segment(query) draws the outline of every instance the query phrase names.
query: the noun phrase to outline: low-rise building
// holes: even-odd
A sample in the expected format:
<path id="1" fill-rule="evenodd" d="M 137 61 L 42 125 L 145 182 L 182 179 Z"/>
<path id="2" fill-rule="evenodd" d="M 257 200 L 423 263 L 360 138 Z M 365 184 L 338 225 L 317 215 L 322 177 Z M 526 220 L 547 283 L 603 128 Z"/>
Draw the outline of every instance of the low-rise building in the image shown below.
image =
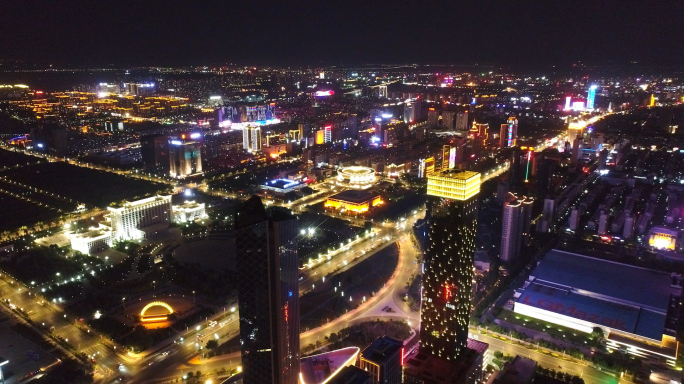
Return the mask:
<path id="1" fill-rule="evenodd" d="M 359 368 L 352 365 L 353 366 L 347 366 L 341 369 L 336 375 L 326 382 L 326 384 L 372 384 L 374 383 L 369 373 Z"/>
<path id="2" fill-rule="evenodd" d="M 181 223 L 190 222 L 207 217 L 204 203 L 198 203 L 194 201 L 187 201 L 180 205 L 173 206 L 173 223 Z"/>
<path id="3" fill-rule="evenodd" d="M 261 189 L 263 189 L 274 195 L 279 196 L 283 196 L 288 193 L 296 191 L 303 188 L 307 185 L 305 182 L 283 178 L 279 179 L 271 180 L 261 185 Z"/>
<path id="4" fill-rule="evenodd" d="M 649 245 L 655 248 L 660 249 L 674 250 L 677 242 L 678 232 L 674 230 L 662 227 L 652 227 L 649 234 Z"/>
<path id="5" fill-rule="evenodd" d="M 110 248 L 113 244 L 113 235 L 111 230 L 103 228 L 92 228 L 87 231 L 79 233 L 73 233 L 69 236 L 72 249 L 88 255 Z"/>
<path id="6" fill-rule="evenodd" d="M 342 211 L 352 211 L 358 213 L 363 213 L 368 211 L 372 208 L 383 203 L 381 196 L 375 193 L 355 190 L 347 190 L 329 197 L 324 205 L 327 208 L 333 208 Z"/>
<path id="7" fill-rule="evenodd" d="M 486 273 L 490 270 L 491 264 L 489 255 L 489 251 L 484 250 L 474 252 L 474 264 L 476 273 L 482 274 Z"/>

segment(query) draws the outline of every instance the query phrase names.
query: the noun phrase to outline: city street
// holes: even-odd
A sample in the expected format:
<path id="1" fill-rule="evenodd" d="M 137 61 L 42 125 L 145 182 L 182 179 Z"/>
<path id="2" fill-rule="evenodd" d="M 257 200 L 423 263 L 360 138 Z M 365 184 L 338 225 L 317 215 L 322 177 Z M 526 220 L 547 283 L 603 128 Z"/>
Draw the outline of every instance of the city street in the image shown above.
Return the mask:
<path id="1" fill-rule="evenodd" d="M 492 357 L 495 351 L 499 351 L 505 354 L 514 356 L 517 355 L 530 358 L 538 362 L 540 366 L 558 371 L 568 372 L 570 374 L 579 376 L 584 379 L 586 384 L 615 384 L 619 381 L 614 375 L 580 364 L 558 358 L 511 343 L 489 335 L 482 334 L 475 332 L 474 334 L 479 340 L 489 344 L 489 356 Z"/>

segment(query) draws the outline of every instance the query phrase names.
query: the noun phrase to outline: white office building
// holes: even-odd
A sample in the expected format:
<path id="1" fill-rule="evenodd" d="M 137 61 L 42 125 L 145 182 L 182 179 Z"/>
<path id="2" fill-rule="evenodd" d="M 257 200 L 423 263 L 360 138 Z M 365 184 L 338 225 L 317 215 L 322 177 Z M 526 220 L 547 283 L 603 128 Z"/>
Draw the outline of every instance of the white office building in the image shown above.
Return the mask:
<path id="1" fill-rule="evenodd" d="M 261 127 L 243 127 L 243 147 L 245 151 L 250 152 L 255 152 L 260 151 L 262 146 L 261 131 Z"/>
<path id="2" fill-rule="evenodd" d="M 113 244 L 113 235 L 111 230 L 104 228 L 90 228 L 87 232 L 77 233 L 73 233 L 69 236 L 72 249 L 88 255 L 110 248 Z"/>
<path id="3" fill-rule="evenodd" d="M 173 219 L 174 223 L 183 223 L 190 222 L 207 217 L 204 203 L 197 203 L 194 201 L 188 201 L 180 205 L 173 206 Z"/>
<path id="4" fill-rule="evenodd" d="M 172 212 L 171 195 L 162 195 L 126 203 L 118 207 L 109 207 L 111 226 L 113 233 L 114 240 L 141 240 L 148 239 L 156 235 L 167 231 L 172 218 Z"/>

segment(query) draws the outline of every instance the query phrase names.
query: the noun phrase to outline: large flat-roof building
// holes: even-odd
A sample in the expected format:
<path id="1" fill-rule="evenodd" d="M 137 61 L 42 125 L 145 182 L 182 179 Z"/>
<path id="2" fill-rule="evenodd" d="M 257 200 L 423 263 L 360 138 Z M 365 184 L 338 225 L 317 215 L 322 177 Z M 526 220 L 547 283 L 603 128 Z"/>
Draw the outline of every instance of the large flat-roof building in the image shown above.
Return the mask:
<path id="1" fill-rule="evenodd" d="M 113 235 L 111 230 L 100 228 L 91 228 L 87 231 L 78 233 L 74 233 L 70 235 L 70 243 L 73 250 L 78 251 L 87 255 L 109 248 L 113 245 Z"/>
<path id="2" fill-rule="evenodd" d="M 515 303 L 514 312 L 589 333 L 598 326 L 608 333 L 608 346 L 615 348 L 625 347 L 632 353 L 639 355 L 651 355 L 674 360 L 676 347 L 675 335 L 676 321 L 682 289 L 680 276 L 553 249 L 549 252 L 531 273 Z"/>
<path id="3" fill-rule="evenodd" d="M 304 188 L 307 184 L 301 181 L 281 178 L 280 179 L 270 180 L 261 185 L 261 189 L 264 189 L 277 196 L 283 196 L 288 193 L 297 191 L 298 190 Z"/>
<path id="4" fill-rule="evenodd" d="M 205 205 L 204 203 L 198 203 L 194 201 L 187 201 L 180 205 L 173 206 L 173 219 L 174 223 L 184 223 L 202 219 L 207 217 Z"/>
<path id="5" fill-rule="evenodd" d="M 347 190 L 329 197 L 326 201 L 324 205 L 327 208 L 335 208 L 335 209 L 351 211 L 358 213 L 362 213 L 368 211 L 372 208 L 383 203 L 381 196 L 378 194 L 364 191 L 352 190 Z"/>
<path id="6" fill-rule="evenodd" d="M 300 369 L 299 384 L 318 384 L 329 383 L 336 375 L 341 374 L 345 367 L 352 366 L 355 364 L 360 351 L 359 347 L 348 347 L 302 358 L 300 362 Z"/>
<path id="7" fill-rule="evenodd" d="M 125 203 L 121 206 L 115 207 L 107 207 L 110 212 L 109 216 L 114 240 L 141 240 L 150 238 L 159 233 L 167 231 L 172 219 L 172 210 L 171 195 L 161 195 Z"/>

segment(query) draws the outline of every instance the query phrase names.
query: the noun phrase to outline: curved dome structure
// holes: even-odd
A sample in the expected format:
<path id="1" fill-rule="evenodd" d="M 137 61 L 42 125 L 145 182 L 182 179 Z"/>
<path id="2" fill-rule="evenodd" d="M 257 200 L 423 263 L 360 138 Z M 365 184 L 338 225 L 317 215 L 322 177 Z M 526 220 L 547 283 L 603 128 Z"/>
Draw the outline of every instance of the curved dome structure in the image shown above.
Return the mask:
<path id="1" fill-rule="evenodd" d="M 172 307 L 168 304 L 164 302 L 159 301 L 155 301 L 148 304 L 143 308 L 140 314 L 141 320 L 143 322 L 148 322 L 165 321 L 168 319 L 168 315 L 172 314 L 174 312 Z M 150 316 L 146 314 L 149 309 L 154 307 L 162 307 L 168 310 L 168 314 L 154 315 Z"/>
<path id="2" fill-rule="evenodd" d="M 375 170 L 369 167 L 355 166 L 349 167 L 338 169 L 337 184 L 351 188 L 364 189 L 369 188 L 376 182 Z"/>

